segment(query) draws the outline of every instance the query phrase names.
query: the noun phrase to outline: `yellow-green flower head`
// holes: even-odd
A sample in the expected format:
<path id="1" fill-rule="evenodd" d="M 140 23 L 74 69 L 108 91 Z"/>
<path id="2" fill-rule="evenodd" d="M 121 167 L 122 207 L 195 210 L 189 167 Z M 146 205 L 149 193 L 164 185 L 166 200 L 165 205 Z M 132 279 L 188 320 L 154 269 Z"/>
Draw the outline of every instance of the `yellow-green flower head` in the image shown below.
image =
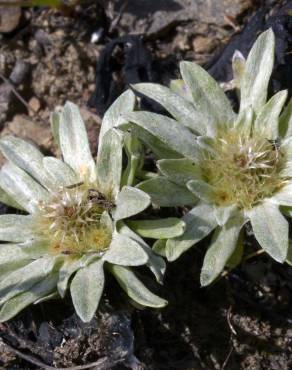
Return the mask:
<path id="1" fill-rule="evenodd" d="M 223 90 L 211 76 L 201 67 L 194 63 L 185 61 L 180 64 L 182 80 L 173 81 L 170 89 L 156 84 L 138 84 L 134 86 L 135 90 L 159 102 L 170 114 L 173 118 L 148 112 L 130 112 L 124 117 L 132 123 L 132 130 L 151 148 L 158 158 L 159 176 L 141 183 L 138 187 L 149 194 L 154 202 L 161 206 L 194 206 L 183 218 L 187 225 L 184 235 L 168 240 L 163 247 L 160 242 L 157 250 L 171 261 L 175 259 L 200 240 L 214 231 L 212 241 L 205 257 L 201 277 L 201 285 L 207 285 L 216 279 L 226 265 L 230 265 L 235 259 L 240 260 L 242 251 L 242 229 L 245 222 L 250 222 L 255 236 L 262 248 L 278 262 L 286 262 L 288 253 L 288 223 L 282 213 L 284 205 L 286 214 L 291 214 L 292 198 L 292 102 L 284 109 L 288 91 L 280 91 L 267 101 L 268 82 L 273 69 L 275 38 L 272 30 L 268 30 L 258 37 L 246 61 L 239 51 L 233 57 L 234 83 L 240 99 L 239 113 L 235 113 Z"/>
<path id="2" fill-rule="evenodd" d="M 0 200 L 22 211 L 17 214 L 9 214 L 0 216 L 0 309 L 0 321 L 8 320 L 28 305 L 57 296 L 64 297 L 69 286 L 72 300 L 77 313 L 83 321 L 89 321 L 95 313 L 103 291 L 105 267 L 115 276 L 121 286 L 132 299 L 145 306 L 158 307 L 164 306 L 166 302 L 149 291 L 135 275 L 129 267 L 147 264 L 160 280 L 164 270 L 164 264 L 161 258 L 154 255 L 149 246 L 132 230 L 145 227 L 145 221 L 132 221 L 133 229 L 126 226 L 126 219 L 144 211 L 150 204 L 150 197 L 141 190 L 131 186 L 132 169 L 130 160 L 125 172 L 122 167 L 123 148 L 126 141 L 132 140 L 112 126 L 118 122 L 120 113 L 129 111 L 133 109 L 135 97 L 129 90 L 121 96 L 106 113 L 101 128 L 98 153 L 96 162 L 91 155 L 86 130 L 77 106 L 68 102 L 61 113 L 53 113 L 52 118 L 52 126 L 54 137 L 61 150 L 63 160 L 52 157 L 46 157 L 33 145 L 15 137 L 9 136 L 0 139 L 0 148 L 7 160 L 0 172 Z M 176 227 L 176 235 L 183 234 L 182 221 L 177 220 L 180 230 Z"/>

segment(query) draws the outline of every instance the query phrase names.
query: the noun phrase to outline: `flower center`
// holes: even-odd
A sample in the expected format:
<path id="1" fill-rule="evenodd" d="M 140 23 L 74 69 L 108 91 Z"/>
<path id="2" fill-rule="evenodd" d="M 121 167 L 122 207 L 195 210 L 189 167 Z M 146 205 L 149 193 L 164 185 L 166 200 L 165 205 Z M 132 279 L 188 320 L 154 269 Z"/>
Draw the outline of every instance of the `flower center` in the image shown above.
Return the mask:
<path id="1" fill-rule="evenodd" d="M 103 197 L 104 196 L 95 189 L 90 189 L 84 184 L 71 188 L 63 188 L 52 197 L 51 201 L 47 203 L 41 202 L 39 206 L 39 211 L 35 218 L 35 222 L 36 232 L 42 237 L 50 241 L 50 253 L 72 255 L 92 253 L 103 253 L 108 247 L 111 240 L 111 229 L 103 220 L 102 214 L 106 211 L 110 211 L 113 205 Z"/>
<path id="2" fill-rule="evenodd" d="M 235 204 L 241 209 L 249 209 L 257 204 L 265 198 L 270 197 L 284 185 L 285 180 L 280 176 L 280 172 L 286 161 L 285 156 L 278 142 L 269 140 L 264 137 L 251 137 L 231 129 L 230 131 L 222 135 L 218 135 L 214 142 L 213 152 L 206 152 L 201 163 L 202 172 L 204 180 L 214 187 L 214 202 L 219 206 L 227 206 Z"/>

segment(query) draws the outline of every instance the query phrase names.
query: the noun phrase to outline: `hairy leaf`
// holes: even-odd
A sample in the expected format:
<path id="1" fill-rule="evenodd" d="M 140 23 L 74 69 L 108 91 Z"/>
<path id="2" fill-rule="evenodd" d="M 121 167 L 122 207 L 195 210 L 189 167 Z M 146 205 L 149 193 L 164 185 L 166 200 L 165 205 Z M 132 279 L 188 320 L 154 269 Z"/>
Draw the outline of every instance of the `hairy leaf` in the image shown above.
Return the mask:
<path id="1" fill-rule="evenodd" d="M 241 229 L 243 225 L 243 221 L 242 217 L 238 216 L 232 218 L 222 227 L 218 227 L 215 232 L 210 245 L 204 258 L 204 260 L 200 278 L 201 284 L 203 286 L 209 285 L 211 283 L 219 276 L 227 262 L 233 254 L 236 248 L 239 235 Z"/>
<path id="2" fill-rule="evenodd" d="M 146 130 L 151 134 L 155 136 L 163 143 L 171 149 L 189 158 L 198 158 L 199 152 L 196 142 L 196 136 L 193 134 L 185 127 L 173 119 L 163 115 L 147 112 L 141 111 L 139 112 L 135 112 L 129 113 L 123 116 L 129 121 L 141 127 Z"/>
<path id="3" fill-rule="evenodd" d="M 148 255 L 140 245 L 139 243 L 125 235 L 115 232 L 108 251 L 104 254 L 103 259 L 108 262 L 114 264 L 125 266 L 137 266 L 146 264 L 148 261 Z"/>
<path id="4" fill-rule="evenodd" d="M 201 114 L 204 118 L 203 121 L 207 129 L 207 134 L 214 133 L 214 126 L 220 125 L 233 122 L 235 115 L 232 109 L 229 101 L 223 90 L 213 78 L 201 67 L 195 63 L 184 61 L 180 63 L 180 69 L 182 77 L 192 94 L 195 107 Z"/>
<path id="5" fill-rule="evenodd" d="M 177 259 L 181 255 L 195 244 L 205 237 L 213 231 L 217 225 L 216 219 L 214 215 L 214 211 L 213 206 L 205 203 L 198 203 L 198 205 L 196 206 L 186 214 L 182 218 L 186 225 L 185 231 L 183 235 L 172 239 L 169 239 L 166 244 L 166 256 L 169 261 L 173 261 Z"/>
<path id="6" fill-rule="evenodd" d="M 144 181 L 137 185 L 138 188 L 149 194 L 153 203 L 163 207 L 165 207 L 191 205 L 195 203 L 197 199 L 189 190 L 170 181 L 166 178 L 160 176 L 149 180 Z"/>
<path id="7" fill-rule="evenodd" d="M 106 195 L 113 200 L 114 200 L 118 193 L 120 188 L 122 169 L 122 151 L 123 145 L 121 136 L 116 130 L 112 129 L 107 131 L 103 138 L 103 140 L 100 145 L 97 158 L 97 175 L 99 187 L 102 193 Z"/>
<path id="8" fill-rule="evenodd" d="M 47 200 L 49 196 L 48 192 L 25 172 L 21 169 L 16 166 L 12 163 L 6 163 L 2 168 L 0 172 L 0 185 L 3 190 L 10 196 L 18 202 L 22 208 L 33 214 L 38 208 L 38 202 Z"/>
<path id="9" fill-rule="evenodd" d="M 254 234 L 261 247 L 273 258 L 277 261 L 283 263 L 287 257 L 288 245 L 288 222 L 281 213 L 277 205 L 275 205 L 269 202 L 266 202 L 252 209 L 248 214 L 250 219 Z"/>
<path id="10" fill-rule="evenodd" d="M 166 239 L 182 235 L 185 229 L 185 223 L 181 220 L 177 218 L 171 217 L 170 218 L 147 220 L 129 221 L 127 223 L 130 228 L 143 237 L 147 238 L 162 239 Z"/>
<path id="11" fill-rule="evenodd" d="M 241 87 L 240 91 L 241 93 L 240 112 L 249 107 L 252 107 L 257 114 L 266 102 L 267 96 L 267 90 L 270 77 L 272 72 L 274 60 L 275 37 L 272 29 L 270 29 L 260 35 L 254 44 L 249 54 L 246 62 L 245 69 L 241 82 Z"/>
<path id="12" fill-rule="evenodd" d="M 100 259 L 83 268 L 78 270 L 72 281 L 70 288 L 73 304 L 76 312 L 83 322 L 89 322 L 93 317 L 95 313 L 99 303 L 103 291 L 104 285 L 104 281 L 103 260 Z"/>
<path id="13" fill-rule="evenodd" d="M 64 161 L 79 175 L 82 180 L 86 180 L 92 182 L 96 181 L 96 170 L 95 163 L 92 157 L 90 150 L 87 134 L 84 123 L 79 110 L 77 106 L 71 102 L 67 102 L 65 105 L 60 119 L 59 132 L 60 147 L 63 155 Z"/>
<path id="14" fill-rule="evenodd" d="M 130 90 L 128 90 L 118 97 L 106 112 L 103 118 L 101 127 L 99 135 L 99 147 L 103 140 L 103 138 L 107 131 L 119 125 L 120 124 L 125 122 L 121 116 L 125 113 L 130 112 L 134 109 L 135 103 L 135 94 Z"/>
<path id="15" fill-rule="evenodd" d="M 141 190 L 133 187 L 125 186 L 118 195 L 116 201 L 116 207 L 115 211 L 113 215 L 115 220 L 119 220 L 127 218 L 137 214 L 145 210 L 150 204 L 151 200 L 148 194 Z"/>
<path id="16" fill-rule="evenodd" d="M 153 307 L 158 308 L 164 307 L 167 303 L 167 301 L 161 298 L 154 294 L 150 291 L 146 287 L 135 275 L 129 268 L 115 265 L 110 265 L 109 269 L 114 276 L 117 280 L 119 284 L 129 297 L 139 304 L 143 306 Z"/>
<path id="17" fill-rule="evenodd" d="M 204 118 L 201 113 L 196 110 L 194 105 L 190 102 L 174 92 L 168 88 L 158 84 L 150 83 L 140 83 L 133 86 L 136 91 L 145 95 L 161 104 L 175 119 L 183 125 L 200 134 L 206 134 L 206 127 L 205 123 Z"/>

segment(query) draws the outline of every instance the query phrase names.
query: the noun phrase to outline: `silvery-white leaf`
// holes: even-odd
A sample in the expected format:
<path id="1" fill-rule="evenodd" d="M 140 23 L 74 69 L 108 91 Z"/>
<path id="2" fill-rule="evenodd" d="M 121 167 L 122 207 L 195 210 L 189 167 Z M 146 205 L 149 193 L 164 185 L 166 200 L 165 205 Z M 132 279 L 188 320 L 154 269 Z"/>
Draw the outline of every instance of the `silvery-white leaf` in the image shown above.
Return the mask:
<path id="1" fill-rule="evenodd" d="M 95 163 L 91 154 L 86 129 L 79 110 L 77 106 L 71 102 L 67 102 L 64 107 L 60 120 L 59 129 L 59 134 L 60 146 L 64 160 L 80 177 L 83 180 L 88 180 L 92 183 L 96 181 L 96 168 Z"/>
<path id="2" fill-rule="evenodd" d="M 292 136 L 282 139 L 280 139 L 281 149 L 281 150 L 284 154 L 286 160 L 288 161 L 292 161 Z"/>
<path id="3" fill-rule="evenodd" d="M 20 209 L 20 210 L 24 210 L 24 208 L 19 205 L 14 199 L 14 198 L 8 195 L 4 190 L 0 188 L 0 202 L 1 202 L 13 208 Z"/>
<path id="4" fill-rule="evenodd" d="M 168 217 L 170 218 L 147 220 L 138 220 L 128 221 L 127 225 L 138 234 L 143 237 L 147 238 L 162 239 L 166 239 L 176 237 L 182 235 L 185 229 L 185 224 L 182 220 L 172 217 Z"/>
<path id="5" fill-rule="evenodd" d="M 105 113 L 103 118 L 101 127 L 99 135 L 99 146 L 100 146 L 104 136 L 107 131 L 117 126 L 124 121 L 122 115 L 127 112 L 131 112 L 134 108 L 135 104 L 135 95 L 131 90 L 127 90 L 117 98 L 114 102 Z"/>
<path id="6" fill-rule="evenodd" d="M 167 301 L 161 298 L 154 294 L 150 291 L 146 287 L 135 275 L 129 268 L 121 266 L 115 265 L 110 265 L 108 268 L 115 277 L 120 285 L 129 297 L 139 304 L 143 306 L 153 307 L 157 308 L 164 307 L 167 303 Z"/>
<path id="7" fill-rule="evenodd" d="M 156 240 L 152 247 L 153 251 L 160 256 L 167 258 L 166 257 L 166 246 L 167 240 L 165 239 L 159 239 L 161 240 Z"/>
<path id="8" fill-rule="evenodd" d="M 130 132 L 124 132 L 123 138 L 124 140 L 124 148 L 127 155 L 127 166 L 123 172 L 121 184 L 122 186 L 127 185 L 132 186 L 134 185 L 136 172 L 143 164 L 144 159 L 143 157 L 144 153 L 143 146 L 139 139 Z"/>
<path id="9" fill-rule="evenodd" d="M 26 172 L 35 179 L 41 184 L 45 187 L 50 190 L 55 189 L 56 183 L 50 179 L 44 169 L 43 164 L 43 155 L 36 147 L 29 143 L 19 138 L 11 136 L 4 136 L 0 141 L 0 147 L 1 151 L 6 158 L 20 168 Z"/>
<path id="10" fill-rule="evenodd" d="M 287 162 L 286 162 L 284 166 L 283 167 L 280 172 L 280 176 L 285 178 L 290 177 L 292 177 L 292 160 Z"/>
<path id="11" fill-rule="evenodd" d="M 24 171 L 13 164 L 9 162 L 5 164 L 2 168 L 0 172 L 0 185 L 3 190 L 10 196 L 18 202 L 22 208 L 33 214 L 38 208 L 38 202 L 42 201 L 46 201 L 49 197 L 49 193 L 39 184 L 34 180 Z"/>
<path id="12" fill-rule="evenodd" d="M 207 134 L 214 131 L 214 126 L 225 124 L 233 122 L 235 115 L 228 99 L 224 92 L 215 80 L 201 67 L 195 63 L 184 61 L 180 63 L 180 71 L 183 79 L 189 88 L 192 94 L 195 107 L 203 116 L 204 123 L 207 129 Z"/>
<path id="13" fill-rule="evenodd" d="M 43 160 L 43 165 L 45 170 L 47 174 L 54 182 L 60 186 L 64 186 L 64 187 L 76 184 L 80 181 L 80 179 L 76 173 L 75 173 L 71 167 L 61 160 L 54 157 L 44 157 Z M 56 187 L 55 190 L 57 190 Z"/>
<path id="14" fill-rule="evenodd" d="M 292 100 L 291 98 L 288 104 L 281 115 L 279 119 L 279 136 L 282 138 L 288 138 L 292 136 Z"/>
<path id="15" fill-rule="evenodd" d="M 199 136 L 197 138 L 197 142 L 200 147 L 212 155 L 217 155 L 215 148 L 214 148 L 217 142 L 217 138 L 214 138 L 213 135 L 216 132 L 212 132 L 212 136 Z"/>
<path id="16" fill-rule="evenodd" d="M 175 119 L 183 125 L 189 128 L 195 132 L 201 134 L 206 134 L 205 117 L 201 113 L 196 110 L 194 105 L 189 101 L 185 99 L 168 88 L 158 84 L 152 83 L 140 83 L 133 86 L 136 91 L 145 95 L 161 104 Z"/>
<path id="17" fill-rule="evenodd" d="M 193 193 L 200 199 L 208 203 L 212 203 L 214 200 L 214 196 L 215 188 L 207 183 L 201 180 L 192 180 L 187 183 L 187 188 Z"/>
<path id="18" fill-rule="evenodd" d="M 257 117 L 254 124 L 254 131 L 259 133 L 264 132 L 268 135 L 270 139 L 274 139 L 278 138 L 279 134 L 279 116 L 283 108 L 285 102 L 287 98 L 287 90 L 282 90 L 284 91 L 280 91 L 276 94 L 263 106 L 259 110 Z"/>
<path id="19" fill-rule="evenodd" d="M 186 157 L 191 158 L 198 158 L 200 154 L 199 150 L 196 143 L 196 136 L 192 134 L 190 130 L 183 126 L 175 120 L 166 116 L 154 113 L 148 112 L 140 111 L 129 113 L 124 115 L 125 119 L 132 123 L 141 127 L 146 130 L 151 134 L 155 136 L 163 143 L 171 149 L 181 154 Z"/>
<path id="20" fill-rule="evenodd" d="M 157 137 L 149 131 L 140 126 L 134 124 L 130 125 L 129 124 L 125 126 L 120 126 L 124 131 L 127 127 L 131 127 L 131 135 L 137 136 L 142 143 L 148 148 L 152 151 L 157 158 L 166 159 L 182 158 L 183 155 L 174 150 L 170 148 L 168 144 L 163 142 Z"/>
<path id="21" fill-rule="evenodd" d="M 117 228 L 118 232 L 124 235 L 126 235 L 135 241 L 140 244 L 140 245 L 148 255 L 148 261 L 147 265 L 152 272 L 155 276 L 157 281 L 162 284 L 164 274 L 166 269 L 166 265 L 164 260 L 159 256 L 155 254 L 152 250 L 141 237 L 131 230 L 123 221 L 119 221 L 117 224 Z"/>
<path id="22" fill-rule="evenodd" d="M 182 79 L 173 79 L 175 80 L 171 80 L 169 86 L 170 90 L 179 95 L 185 99 L 192 103 L 193 102 L 193 98 L 191 92 L 188 87 Z"/>
<path id="23" fill-rule="evenodd" d="M 235 87 L 240 90 L 240 86 L 241 80 L 243 76 L 245 68 L 246 60 L 243 55 L 239 50 L 235 50 L 235 51 L 232 58 L 232 64 L 233 76 L 235 83 Z"/>
<path id="24" fill-rule="evenodd" d="M 107 131 L 103 137 L 103 140 L 100 144 L 98 152 L 97 161 L 97 174 L 98 186 L 102 193 L 111 199 L 114 200 L 118 193 L 120 188 L 122 169 L 122 152 L 123 144 L 121 136 L 116 129 L 112 129 Z"/>
<path id="25" fill-rule="evenodd" d="M 241 111 L 238 115 L 236 120 L 235 121 L 234 125 L 237 130 L 241 130 L 240 131 L 242 134 L 243 135 L 249 136 L 252 130 L 255 116 L 253 109 L 251 107 L 247 107 L 247 108 Z"/>
<path id="26" fill-rule="evenodd" d="M 143 211 L 150 205 L 151 201 L 150 196 L 142 190 L 128 186 L 124 186 L 118 195 L 116 199 L 116 208 L 113 214 L 114 220 L 119 220 L 127 218 L 137 214 Z"/>
<path id="27" fill-rule="evenodd" d="M 241 229 L 238 239 L 237 244 L 234 251 L 228 260 L 226 264 L 226 267 L 230 268 L 228 269 L 233 269 L 238 265 L 239 265 L 242 260 L 243 255 L 244 251 L 243 234 L 244 229 Z"/>
<path id="28" fill-rule="evenodd" d="M 167 178 L 158 176 L 152 179 L 144 181 L 138 184 L 137 187 L 150 195 L 152 203 L 153 203 L 162 207 L 180 206 L 189 205 L 196 203 L 197 197 L 190 192 L 187 188 L 176 184 L 168 180 Z"/>
<path id="29" fill-rule="evenodd" d="M 60 297 L 60 296 L 56 290 L 53 290 L 52 293 L 47 294 L 45 295 L 33 302 L 34 305 L 45 302 L 49 300 L 59 299 Z M 53 276 L 56 277 L 56 274 Z"/>
<path id="30" fill-rule="evenodd" d="M 103 292 L 104 285 L 104 281 L 103 260 L 100 259 L 83 268 L 78 270 L 71 283 L 70 288 L 73 304 L 76 312 L 83 322 L 89 322 L 94 316 L 98 306 L 101 297 Z"/>
<path id="31" fill-rule="evenodd" d="M 18 260 L 15 259 L 8 263 L 7 263 L 3 266 L 1 266 L 0 273 L 0 278 L 1 280 L 6 278 L 8 275 L 17 270 L 23 267 L 32 261 L 31 259 L 27 258 L 28 259 L 23 258 L 19 258 Z"/>
<path id="32" fill-rule="evenodd" d="M 41 257 L 42 256 L 47 254 L 48 250 L 48 244 L 46 241 L 36 240 L 30 240 L 23 243 L 8 243 L 0 244 L 0 267 L 1 273 L 3 268 L 11 263 L 21 260 L 33 260 Z M 21 216 L 24 217 L 29 217 L 27 216 Z M 1 225 L 1 219 L 0 222 Z"/>
<path id="33" fill-rule="evenodd" d="M 287 206 L 292 206 L 292 183 L 289 183 L 285 186 L 274 195 L 273 197 L 269 198 L 269 200 L 270 202 L 278 205 Z"/>
<path id="34" fill-rule="evenodd" d="M 16 270 L 28 264 L 34 260 L 48 254 L 48 243 L 44 241 L 38 240 L 30 240 L 30 241 L 22 243 L 15 244 L 9 243 L 0 244 L 0 276 L 1 280 L 2 280 L 11 273 Z"/>
<path id="35" fill-rule="evenodd" d="M 147 264 L 148 260 L 148 255 L 144 250 L 139 243 L 125 235 L 121 234 L 117 232 L 114 232 L 113 237 L 108 250 L 103 256 L 104 260 L 110 263 L 125 266 L 138 266 L 142 265 Z"/>
<path id="36" fill-rule="evenodd" d="M 58 257 L 44 256 L 46 257 L 40 258 L 17 270 L 12 272 L 0 281 L 0 306 L 8 300 L 19 294 L 28 290 L 35 284 L 42 279 L 49 275 L 52 271 L 56 263 L 61 259 L 56 258 Z"/>
<path id="37" fill-rule="evenodd" d="M 193 180 L 201 179 L 201 171 L 200 167 L 196 165 L 195 161 L 185 158 L 180 159 L 164 159 L 157 161 L 157 166 L 161 173 L 173 182 L 177 183 L 177 184 L 185 186 L 188 181 Z"/>
<path id="38" fill-rule="evenodd" d="M 9 300 L 1 307 L 0 314 L 0 322 L 5 322 L 13 317 L 30 304 L 35 302 L 43 297 L 48 295 L 55 288 L 57 280 L 57 274 L 54 274 L 47 277 L 40 282 L 32 286 L 29 290 L 22 293 L 16 296 Z"/>
<path id="39" fill-rule="evenodd" d="M 202 202 L 201 202 L 188 212 L 188 213 L 184 215 L 182 219 L 186 225 L 186 229 L 183 235 L 179 237 L 174 238 L 167 241 L 165 250 L 166 256 L 169 261 L 173 261 L 175 260 L 186 251 L 202 239 L 208 235 L 216 228 L 217 224 L 216 217 L 215 219 L 213 206 Z"/>
<path id="40" fill-rule="evenodd" d="M 104 227 L 110 231 L 110 233 L 112 233 L 114 229 L 114 223 L 109 214 L 107 211 L 104 211 L 102 214 L 100 219 L 100 223 L 101 227 Z"/>
<path id="41" fill-rule="evenodd" d="M 232 217 L 237 210 L 237 206 L 235 204 L 230 206 L 224 207 L 220 207 L 214 206 L 214 215 L 219 226 L 224 226 L 224 225 L 228 220 L 231 216 Z"/>
<path id="42" fill-rule="evenodd" d="M 241 86 L 240 93 L 241 91 L 240 111 L 241 111 L 251 106 L 257 114 L 259 111 L 266 102 L 268 84 L 272 72 L 274 60 L 275 37 L 271 28 L 258 37 L 251 50 L 246 61 L 245 70 L 241 80 Z"/>
<path id="43" fill-rule="evenodd" d="M 28 215 L 4 214 L 6 215 L 0 215 L 0 240 L 4 241 L 21 242 L 34 238 L 33 224 L 32 217 Z"/>
<path id="44" fill-rule="evenodd" d="M 252 209 L 248 214 L 249 219 L 250 219 L 254 234 L 261 247 L 274 259 L 279 262 L 283 263 L 287 257 L 288 245 L 288 223 L 284 216 L 281 213 L 277 205 L 273 204 L 270 202 L 266 202 Z"/>
<path id="45" fill-rule="evenodd" d="M 58 292 L 62 298 L 65 296 L 69 281 L 69 280 L 74 273 L 78 270 L 84 267 L 85 267 L 99 257 L 96 256 L 98 255 L 91 254 L 89 255 L 84 255 L 81 257 L 77 259 L 73 260 L 69 259 L 64 262 L 59 271 L 59 276 L 57 286 Z"/>
<path id="46" fill-rule="evenodd" d="M 240 231 L 243 225 L 243 220 L 242 216 L 238 213 L 237 217 L 233 217 L 229 219 L 227 223 L 222 227 L 217 228 L 212 239 L 211 244 L 207 251 L 205 256 L 201 273 L 200 278 L 201 285 L 204 286 L 208 285 L 214 281 L 220 274 L 224 268 L 225 265 L 232 255 L 236 247 Z"/>

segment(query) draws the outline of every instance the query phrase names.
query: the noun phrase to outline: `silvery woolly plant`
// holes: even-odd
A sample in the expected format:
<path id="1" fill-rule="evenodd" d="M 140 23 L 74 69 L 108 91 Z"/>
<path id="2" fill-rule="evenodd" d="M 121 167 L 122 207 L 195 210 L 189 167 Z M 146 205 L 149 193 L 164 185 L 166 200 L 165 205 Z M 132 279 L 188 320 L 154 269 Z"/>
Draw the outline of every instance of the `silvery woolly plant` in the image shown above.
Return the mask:
<path id="1" fill-rule="evenodd" d="M 214 79 L 199 65 L 186 61 L 181 62 L 180 69 L 182 80 L 173 82 L 171 89 L 158 84 L 144 83 L 135 85 L 134 89 L 161 104 L 172 117 L 143 111 L 125 114 L 125 118 L 131 122 L 132 131 L 140 136 L 141 140 L 152 149 L 158 158 L 157 165 L 159 171 L 158 175 L 139 184 L 138 188 L 150 194 L 153 202 L 161 206 L 189 206 L 192 208 L 182 217 L 187 226 L 184 235 L 155 243 L 154 249 L 170 261 L 176 260 L 179 256 L 212 232 L 211 242 L 204 259 L 201 274 L 201 283 L 204 287 L 214 281 L 226 266 L 234 266 L 242 259 L 243 250 L 244 224 L 250 223 L 255 237 L 261 248 L 277 261 L 290 263 L 288 235 L 288 223 L 283 213 L 291 217 L 292 194 L 292 102 L 284 109 L 288 91 L 279 91 L 267 101 L 268 86 L 273 67 L 275 40 L 273 31 L 269 29 L 258 37 L 246 60 L 239 51 L 233 57 L 234 83 L 238 91 L 240 105 L 238 113 L 234 112 L 224 92 Z"/>
<path id="2" fill-rule="evenodd" d="M 140 161 L 140 153 L 139 146 L 135 139 L 113 128 L 122 113 L 133 109 L 135 101 L 134 93 L 127 91 L 120 97 L 106 113 L 101 128 L 98 154 L 96 163 L 91 155 L 86 130 L 77 106 L 68 102 L 60 114 L 56 112 L 52 115 L 52 126 L 54 137 L 60 148 L 63 160 L 52 157 L 46 157 L 33 145 L 15 137 L 9 136 L 0 139 L 0 148 L 3 154 L 8 160 L 0 172 L 0 201 L 20 210 L 17 214 L 0 215 L 0 322 L 6 321 L 30 304 L 57 297 L 64 297 L 69 287 L 76 312 L 83 321 L 87 322 L 93 317 L 98 306 L 104 287 L 104 268 L 113 275 L 128 296 L 142 306 L 165 307 L 166 301 L 149 291 L 133 272 L 132 266 L 147 265 L 160 282 L 166 266 L 162 258 L 154 254 L 151 249 L 135 231 L 150 238 L 166 238 L 184 233 L 184 224 L 180 219 L 148 220 L 134 221 L 132 217 L 144 211 L 150 204 L 150 196 L 141 190 L 131 186 L 134 179 L 133 174 Z M 128 154 L 127 168 L 123 168 L 123 152 Z"/>

